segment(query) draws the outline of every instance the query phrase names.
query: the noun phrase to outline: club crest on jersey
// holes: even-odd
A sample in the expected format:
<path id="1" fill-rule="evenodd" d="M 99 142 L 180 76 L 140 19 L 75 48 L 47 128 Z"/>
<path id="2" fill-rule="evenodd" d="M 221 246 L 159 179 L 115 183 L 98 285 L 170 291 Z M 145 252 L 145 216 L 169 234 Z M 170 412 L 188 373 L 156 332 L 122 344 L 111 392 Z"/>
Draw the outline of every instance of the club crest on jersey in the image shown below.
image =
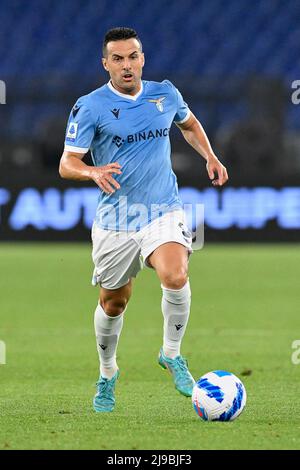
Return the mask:
<path id="1" fill-rule="evenodd" d="M 76 138 L 77 135 L 78 123 L 72 122 L 70 122 L 67 133 L 66 138 L 67 142 L 68 141 L 74 142 Z"/>
<path id="2" fill-rule="evenodd" d="M 149 102 L 157 104 L 156 105 L 157 109 L 161 112 L 163 112 L 164 108 L 163 107 L 163 103 L 162 103 L 165 99 L 167 97 L 163 97 L 156 99 L 152 99 L 148 100 Z"/>

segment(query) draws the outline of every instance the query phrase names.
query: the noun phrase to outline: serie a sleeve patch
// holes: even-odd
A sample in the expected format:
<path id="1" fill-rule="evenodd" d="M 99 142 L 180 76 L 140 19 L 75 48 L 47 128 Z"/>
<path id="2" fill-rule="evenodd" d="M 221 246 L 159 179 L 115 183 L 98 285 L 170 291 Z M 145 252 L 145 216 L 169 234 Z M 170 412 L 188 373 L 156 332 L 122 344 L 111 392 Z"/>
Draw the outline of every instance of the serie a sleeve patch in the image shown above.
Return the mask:
<path id="1" fill-rule="evenodd" d="M 66 141 L 73 142 L 74 142 L 77 136 L 78 124 L 79 123 L 71 122 L 70 123 L 67 131 L 66 140 Z"/>

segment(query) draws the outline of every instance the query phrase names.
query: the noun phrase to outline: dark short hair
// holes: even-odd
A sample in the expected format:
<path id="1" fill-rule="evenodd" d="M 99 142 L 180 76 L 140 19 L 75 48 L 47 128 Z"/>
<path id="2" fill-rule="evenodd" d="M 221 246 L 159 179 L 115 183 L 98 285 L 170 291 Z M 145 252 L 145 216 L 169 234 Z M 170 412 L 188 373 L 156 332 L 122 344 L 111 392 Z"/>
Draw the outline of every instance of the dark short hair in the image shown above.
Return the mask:
<path id="1" fill-rule="evenodd" d="M 126 40 L 132 38 L 136 39 L 139 43 L 141 51 L 142 51 L 142 44 L 135 30 L 130 28 L 122 27 L 117 27 L 112 29 L 111 29 L 105 34 L 103 42 L 102 49 L 103 56 L 104 58 L 107 54 L 107 44 L 112 41 Z"/>

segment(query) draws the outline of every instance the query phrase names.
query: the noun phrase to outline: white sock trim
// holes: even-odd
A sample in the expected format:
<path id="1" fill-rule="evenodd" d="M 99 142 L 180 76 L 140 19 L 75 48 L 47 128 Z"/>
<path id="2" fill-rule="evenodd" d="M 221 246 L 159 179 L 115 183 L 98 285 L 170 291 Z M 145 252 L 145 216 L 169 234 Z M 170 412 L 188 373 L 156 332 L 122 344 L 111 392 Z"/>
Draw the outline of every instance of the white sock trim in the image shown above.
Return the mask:
<path id="1" fill-rule="evenodd" d="M 171 303 L 176 304 L 182 304 L 190 300 L 191 294 L 190 284 L 188 279 L 185 285 L 180 289 L 173 289 L 167 288 L 162 285 L 161 286 L 163 291 L 163 295 L 164 299 Z"/>

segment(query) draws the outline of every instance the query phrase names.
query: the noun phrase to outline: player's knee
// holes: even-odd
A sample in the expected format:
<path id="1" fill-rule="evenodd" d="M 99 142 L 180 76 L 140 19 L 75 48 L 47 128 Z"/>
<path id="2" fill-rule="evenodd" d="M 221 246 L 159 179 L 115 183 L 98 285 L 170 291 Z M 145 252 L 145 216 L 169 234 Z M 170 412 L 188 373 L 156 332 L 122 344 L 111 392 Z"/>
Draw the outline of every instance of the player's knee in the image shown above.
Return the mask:
<path id="1" fill-rule="evenodd" d="M 181 289 L 186 283 L 188 279 L 188 274 L 185 268 L 179 268 L 178 269 L 166 271 L 161 277 L 161 281 L 163 286 L 167 288 L 174 289 Z"/>
<path id="2" fill-rule="evenodd" d="M 127 300 L 125 298 L 122 298 L 118 299 L 107 299 L 109 300 L 102 299 L 101 304 L 102 307 L 107 314 L 112 316 L 116 316 L 121 314 L 125 309 L 127 304 Z"/>

